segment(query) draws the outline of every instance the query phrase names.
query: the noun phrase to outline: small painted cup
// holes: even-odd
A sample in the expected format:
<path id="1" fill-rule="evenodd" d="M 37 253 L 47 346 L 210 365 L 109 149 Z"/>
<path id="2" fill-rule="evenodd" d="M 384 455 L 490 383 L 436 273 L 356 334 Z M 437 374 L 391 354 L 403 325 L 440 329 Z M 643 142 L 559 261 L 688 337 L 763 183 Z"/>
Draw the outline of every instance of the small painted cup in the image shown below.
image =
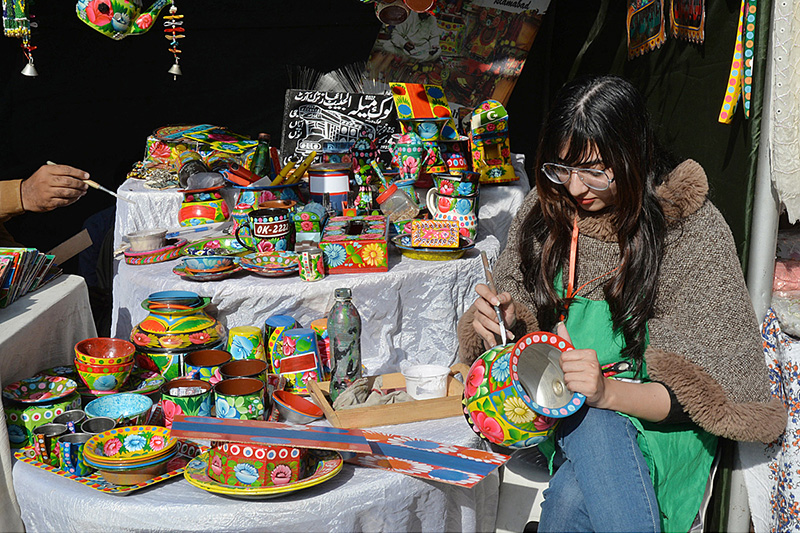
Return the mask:
<path id="1" fill-rule="evenodd" d="M 79 433 L 82 422 L 86 419 L 86 415 L 84 411 L 79 409 L 73 409 L 65 412 L 57 416 L 53 419 L 53 423 L 66 425 L 70 433 Z"/>
<path id="2" fill-rule="evenodd" d="M 252 238 L 255 242 L 255 246 L 251 246 L 242 239 L 240 235 L 242 227 L 238 228 L 234 234 L 241 245 L 255 252 L 282 251 L 290 249 L 290 242 L 291 222 L 288 209 L 280 208 L 267 208 L 254 210 L 248 214 L 248 226 Z"/>
<path id="3" fill-rule="evenodd" d="M 318 248 L 304 251 L 300 254 L 299 269 L 299 276 L 302 280 L 311 282 L 320 280 L 325 277 L 324 263 L 322 250 Z"/>
<path id="4" fill-rule="evenodd" d="M 254 359 L 249 359 L 245 360 L 233 360 L 220 367 L 220 374 L 223 379 L 230 379 L 240 377 L 246 377 L 258 379 L 266 383 L 267 370 L 268 366 L 265 361 Z"/>
<path id="5" fill-rule="evenodd" d="M 266 361 L 263 336 L 261 329 L 255 326 L 240 326 L 231 328 L 228 333 L 228 338 L 226 347 L 226 351 L 229 352 L 234 360 L 249 359 L 257 359 Z"/>
<path id="6" fill-rule="evenodd" d="M 244 377 L 225 379 L 214 386 L 216 411 L 216 417 L 221 418 L 256 420 L 263 420 L 265 411 L 265 383 L 259 379 Z"/>
<path id="7" fill-rule="evenodd" d="M 68 427 L 64 424 L 49 423 L 34 428 L 33 433 L 33 445 L 36 459 L 41 462 L 57 467 L 60 465 L 58 444 L 58 439 L 62 436 L 69 433 Z"/>
<path id="8" fill-rule="evenodd" d="M 207 381 L 212 385 L 223 379 L 220 373 L 220 367 L 232 360 L 232 356 L 229 352 L 222 350 L 200 350 L 186 355 L 184 361 L 186 373 L 186 377 Z"/>
<path id="9" fill-rule="evenodd" d="M 84 461 L 84 455 L 83 451 L 85 443 L 94 435 L 82 433 L 68 433 L 58 438 L 60 466 L 61 470 L 77 476 L 86 476 L 94 470 Z"/>
<path id="10" fill-rule="evenodd" d="M 182 414 L 189 416 L 210 416 L 212 387 L 209 382 L 197 379 L 177 378 L 166 382 L 161 388 L 162 398 L 162 406 L 165 427 L 171 428 L 175 415 Z"/>
<path id="11" fill-rule="evenodd" d="M 88 434 L 98 434 L 112 429 L 116 427 L 116 420 L 108 417 L 96 417 L 84 420 L 80 426 L 80 432 Z"/>

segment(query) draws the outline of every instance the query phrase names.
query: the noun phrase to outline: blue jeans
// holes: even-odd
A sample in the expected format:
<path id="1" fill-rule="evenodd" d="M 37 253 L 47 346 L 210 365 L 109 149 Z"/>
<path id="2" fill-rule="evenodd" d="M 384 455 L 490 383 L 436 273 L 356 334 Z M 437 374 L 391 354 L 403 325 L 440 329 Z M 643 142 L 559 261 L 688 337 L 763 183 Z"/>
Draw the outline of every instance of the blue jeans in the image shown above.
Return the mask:
<path id="1" fill-rule="evenodd" d="M 637 443 L 637 430 L 629 420 L 613 411 L 588 407 L 584 407 L 577 413 L 562 420 L 556 435 L 557 450 L 554 464 L 561 463 L 543 494 L 544 498 L 538 532 L 660 532 L 659 510 L 647 465 Z"/>

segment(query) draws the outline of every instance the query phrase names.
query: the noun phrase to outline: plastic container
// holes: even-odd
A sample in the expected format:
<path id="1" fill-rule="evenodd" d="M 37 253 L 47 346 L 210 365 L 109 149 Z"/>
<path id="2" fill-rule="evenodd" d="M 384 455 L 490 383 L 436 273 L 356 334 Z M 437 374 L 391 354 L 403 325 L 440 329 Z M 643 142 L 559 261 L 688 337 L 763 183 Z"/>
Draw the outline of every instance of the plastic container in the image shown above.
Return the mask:
<path id="1" fill-rule="evenodd" d="M 450 368 L 445 366 L 425 364 L 426 365 L 415 365 L 401 371 L 406 383 L 406 390 L 410 396 L 416 400 L 421 400 L 445 397 L 447 394 L 447 378 L 450 373 Z"/>
<path id="2" fill-rule="evenodd" d="M 381 211 L 387 216 L 390 223 L 400 220 L 407 220 L 415 218 L 419 212 L 419 208 L 410 196 L 404 191 L 398 188 L 396 184 L 391 184 L 384 193 L 378 196 L 377 200 Z"/>

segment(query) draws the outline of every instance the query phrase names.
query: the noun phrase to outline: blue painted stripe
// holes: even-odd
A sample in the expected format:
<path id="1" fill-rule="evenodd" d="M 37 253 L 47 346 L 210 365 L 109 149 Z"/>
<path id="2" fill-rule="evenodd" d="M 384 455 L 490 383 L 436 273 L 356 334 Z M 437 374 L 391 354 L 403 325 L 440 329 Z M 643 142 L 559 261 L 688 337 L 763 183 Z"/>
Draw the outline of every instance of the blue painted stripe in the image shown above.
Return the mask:
<path id="1" fill-rule="evenodd" d="M 407 460 L 422 463 L 429 464 L 435 467 L 447 468 L 463 472 L 472 473 L 477 475 L 486 476 L 500 465 L 482 462 L 460 457 L 402 446 L 372 442 L 370 442 L 374 453 L 387 456 L 387 457 Z"/>
<path id="2" fill-rule="evenodd" d="M 290 429 L 241 426 L 219 422 L 211 424 L 205 421 L 198 423 L 194 418 L 192 422 L 173 422 L 172 431 L 183 431 L 199 433 L 222 433 L 252 437 L 283 439 L 300 439 L 304 440 L 364 445 L 368 446 L 369 442 L 362 436 L 346 434 Z"/>

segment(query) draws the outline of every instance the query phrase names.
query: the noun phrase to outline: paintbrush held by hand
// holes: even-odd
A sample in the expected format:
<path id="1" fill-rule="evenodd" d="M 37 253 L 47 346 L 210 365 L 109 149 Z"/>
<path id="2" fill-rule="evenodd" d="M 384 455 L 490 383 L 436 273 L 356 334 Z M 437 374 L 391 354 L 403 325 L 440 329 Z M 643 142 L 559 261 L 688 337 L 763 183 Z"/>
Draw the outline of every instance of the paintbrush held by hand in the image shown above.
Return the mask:
<path id="1" fill-rule="evenodd" d="M 94 181 L 90 179 L 82 179 L 88 185 L 93 188 L 104 192 L 132 204 L 136 204 L 133 200 L 123 197 L 112 191 L 106 188 Z M 47 165 L 55 165 L 57 164 L 51 161 L 47 161 Z"/>
<path id="2" fill-rule="evenodd" d="M 481 255 L 488 286 L 494 295 L 497 295 L 497 291 L 490 268 L 489 267 L 488 259 L 485 252 L 481 250 Z M 493 306 L 497 316 L 500 328 L 501 341 L 504 346 L 507 342 L 507 335 L 504 322 L 501 311 L 499 306 Z"/>

